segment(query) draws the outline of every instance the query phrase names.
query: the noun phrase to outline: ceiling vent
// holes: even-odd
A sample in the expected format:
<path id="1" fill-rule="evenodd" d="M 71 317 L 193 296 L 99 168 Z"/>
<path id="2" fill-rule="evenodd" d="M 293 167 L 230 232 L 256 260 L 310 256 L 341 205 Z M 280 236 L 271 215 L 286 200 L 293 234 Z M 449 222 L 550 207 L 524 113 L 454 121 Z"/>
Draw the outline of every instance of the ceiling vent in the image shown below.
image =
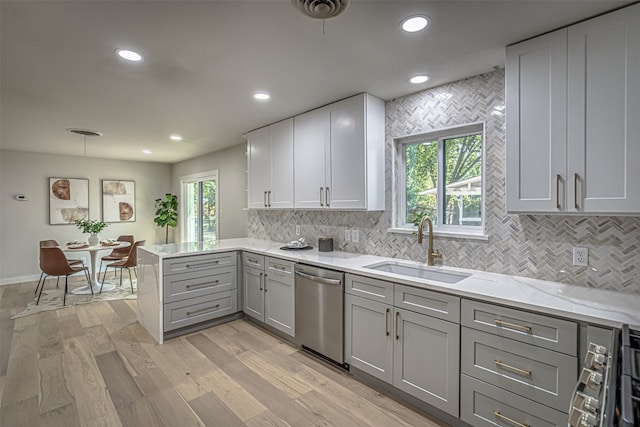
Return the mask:
<path id="1" fill-rule="evenodd" d="M 305 15 L 317 19 L 327 19 L 335 17 L 339 15 L 349 7 L 351 0 L 292 0 L 293 5 Z"/>

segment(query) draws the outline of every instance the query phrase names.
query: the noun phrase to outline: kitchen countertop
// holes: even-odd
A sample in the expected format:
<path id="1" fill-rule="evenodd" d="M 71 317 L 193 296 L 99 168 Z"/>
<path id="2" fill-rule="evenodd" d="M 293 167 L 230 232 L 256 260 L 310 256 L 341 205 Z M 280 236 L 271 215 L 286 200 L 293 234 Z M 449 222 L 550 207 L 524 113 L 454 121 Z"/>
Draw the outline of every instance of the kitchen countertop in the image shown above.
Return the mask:
<path id="1" fill-rule="evenodd" d="M 386 261 L 399 261 L 407 265 L 420 265 L 420 263 L 400 259 L 337 251 L 331 252 L 318 252 L 317 248 L 299 251 L 280 250 L 287 243 L 245 238 L 188 243 L 144 246 L 139 248 L 158 256 L 162 259 L 201 254 L 231 251 L 247 251 L 298 262 L 306 263 L 360 275 L 480 300 L 502 304 L 611 327 L 619 327 L 625 323 L 635 327 L 640 327 L 640 295 L 596 289 L 581 286 L 481 271 L 444 266 L 429 267 L 437 271 L 466 273 L 471 276 L 454 284 L 450 284 L 363 268 L 365 266 Z"/>

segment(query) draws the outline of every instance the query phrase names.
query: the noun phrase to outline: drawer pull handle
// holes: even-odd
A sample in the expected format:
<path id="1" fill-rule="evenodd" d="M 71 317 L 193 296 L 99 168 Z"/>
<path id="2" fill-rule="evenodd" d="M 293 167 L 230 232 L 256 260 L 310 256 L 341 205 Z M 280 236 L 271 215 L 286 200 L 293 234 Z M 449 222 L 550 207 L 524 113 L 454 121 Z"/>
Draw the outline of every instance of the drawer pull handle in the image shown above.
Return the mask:
<path id="1" fill-rule="evenodd" d="M 524 331 L 530 333 L 532 332 L 532 328 L 529 326 L 521 325 L 508 322 L 500 320 L 501 319 L 494 319 L 495 324 L 498 326 L 503 326 Z"/>
<path id="2" fill-rule="evenodd" d="M 385 328 L 386 336 L 389 336 L 390 334 L 388 325 L 389 321 L 390 308 L 389 310 L 389 308 L 386 309 L 385 318 Z"/>
<path id="3" fill-rule="evenodd" d="M 530 377 L 532 376 L 532 372 L 530 370 L 526 370 L 511 366 L 502 362 L 498 360 L 494 360 L 494 362 L 497 366 L 525 376 Z"/>
<path id="4" fill-rule="evenodd" d="M 219 262 L 218 260 L 212 260 L 214 261 L 198 263 L 194 264 L 187 264 L 184 266 L 188 269 L 189 268 L 194 268 L 198 267 L 207 266 L 211 264 L 211 263 L 216 264 L 220 263 Z"/>
<path id="5" fill-rule="evenodd" d="M 197 287 L 208 286 L 211 284 L 215 284 L 219 283 L 219 280 L 215 280 L 211 282 L 202 283 L 198 284 L 190 284 L 186 285 L 186 289 L 195 288 Z"/>
<path id="6" fill-rule="evenodd" d="M 219 308 L 219 304 L 214 305 L 216 306 L 205 308 L 190 312 L 189 311 L 185 314 L 189 317 L 197 314 L 201 314 L 207 312 L 211 312 L 215 311 Z"/>
<path id="7" fill-rule="evenodd" d="M 254 259 L 248 258 L 247 259 L 250 263 L 259 264 L 259 261 Z"/>
<path id="8" fill-rule="evenodd" d="M 398 328 L 399 318 L 400 312 L 397 311 L 395 317 L 395 334 L 396 340 L 399 340 L 399 332 Z"/>
<path id="9" fill-rule="evenodd" d="M 531 425 L 518 422 L 501 414 L 499 411 L 495 410 L 494 409 L 493 414 L 493 415 L 513 425 L 520 427 L 531 427 L 529 426 Z"/>
<path id="10" fill-rule="evenodd" d="M 274 269 L 280 270 L 282 271 L 286 271 L 286 267 L 277 265 L 272 265 L 271 268 Z"/>

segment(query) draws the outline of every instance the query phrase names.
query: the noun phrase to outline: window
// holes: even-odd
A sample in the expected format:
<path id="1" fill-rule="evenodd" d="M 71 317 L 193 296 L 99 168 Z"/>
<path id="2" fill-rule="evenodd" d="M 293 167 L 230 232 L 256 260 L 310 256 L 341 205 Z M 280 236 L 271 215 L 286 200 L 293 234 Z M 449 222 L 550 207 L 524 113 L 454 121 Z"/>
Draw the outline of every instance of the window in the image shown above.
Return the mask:
<path id="1" fill-rule="evenodd" d="M 474 124 L 397 139 L 398 166 L 397 170 L 398 198 L 397 227 L 412 229 L 424 214 L 432 219 L 436 231 L 443 232 L 483 234 L 483 210 L 484 206 L 482 192 L 483 152 L 483 143 L 484 135 L 483 124 Z"/>
<path id="2" fill-rule="evenodd" d="M 188 242 L 217 239 L 217 216 L 218 194 L 217 187 L 218 175 L 217 170 L 205 173 L 187 176 L 181 178 L 182 190 L 182 242 Z"/>

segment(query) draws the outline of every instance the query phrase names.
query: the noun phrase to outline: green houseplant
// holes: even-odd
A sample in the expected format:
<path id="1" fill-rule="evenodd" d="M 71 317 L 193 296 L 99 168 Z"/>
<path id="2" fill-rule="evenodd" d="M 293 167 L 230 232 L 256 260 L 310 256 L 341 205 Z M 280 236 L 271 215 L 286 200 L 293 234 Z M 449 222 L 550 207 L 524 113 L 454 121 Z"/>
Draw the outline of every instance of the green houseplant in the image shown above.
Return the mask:
<path id="1" fill-rule="evenodd" d="M 104 222 L 97 220 L 81 219 L 75 221 L 75 225 L 84 233 L 90 233 L 88 240 L 89 245 L 94 246 L 99 243 L 99 239 L 98 234 L 108 226 L 108 224 Z"/>
<path id="2" fill-rule="evenodd" d="M 154 221 L 157 225 L 166 229 L 165 238 L 165 243 L 168 243 L 168 227 L 177 227 L 178 215 L 178 201 L 177 196 L 170 193 L 165 193 L 165 201 L 159 198 L 155 200 L 156 211 Z"/>

